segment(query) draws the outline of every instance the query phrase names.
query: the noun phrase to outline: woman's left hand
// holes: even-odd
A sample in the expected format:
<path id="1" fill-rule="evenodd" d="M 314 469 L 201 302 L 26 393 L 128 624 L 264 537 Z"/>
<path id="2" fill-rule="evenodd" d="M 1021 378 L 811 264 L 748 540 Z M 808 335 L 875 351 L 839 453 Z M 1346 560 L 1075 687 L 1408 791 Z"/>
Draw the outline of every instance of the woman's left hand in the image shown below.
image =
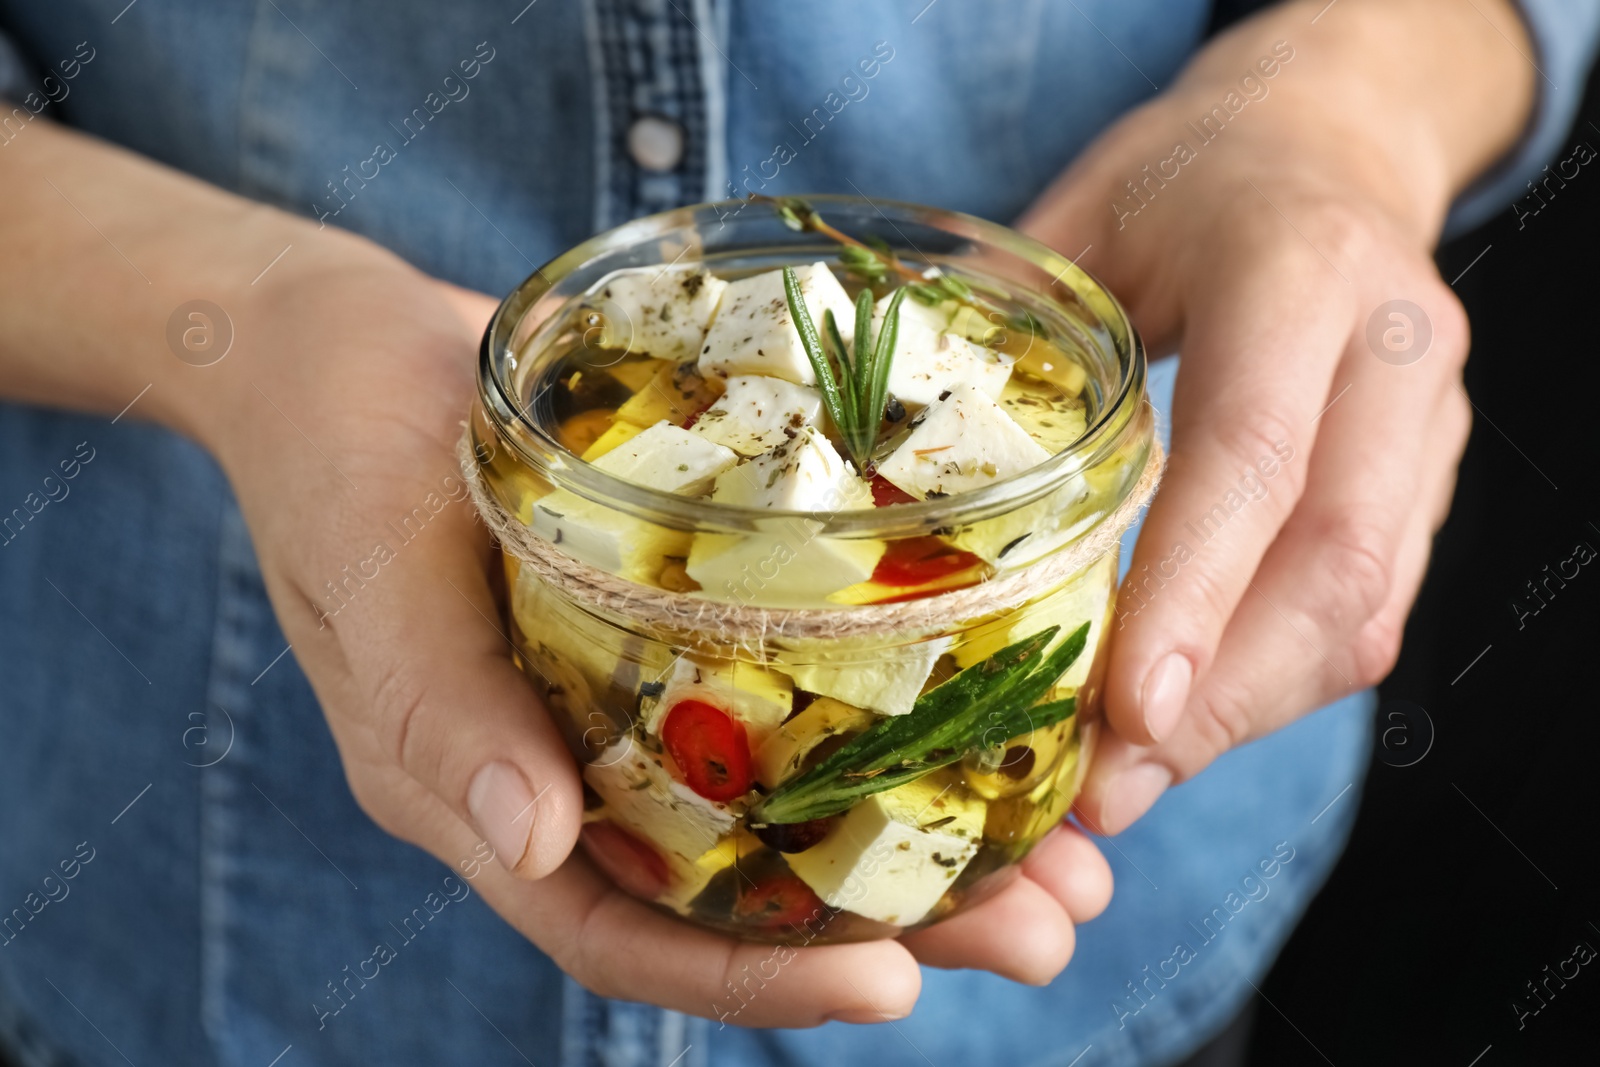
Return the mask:
<path id="1" fill-rule="evenodd" d="M 1430 258 L 1450 198 L 1513 143 L 1531 102 L 1531 73 L 1507 41 L 1523 34 L 1508 2 L 1482 3 L 1485 14 L 1438 0 L 1342 3 L 1311 24 L 1322 3 L 1280 5 L 1213 42 L 1174 87 L 1110 129 L 1027 214 L 1020 226 L 1098 274 L 1127 306 L 1153 352 L 1183 351 L 1171 418 L 1172 458 L 1120 594 L 1105 691 L 1109 726 L 1076 809 L 1090 828 L 1117 833 L 1142 815 L 1171 784 L 1192 777 L 1222 753 L 1387 675 L 1449 501 L 1472 415 L 1460 382 L 1469 335 L 1463 309 Z M 1202 142 L 1195 125 L 1218 107 L 1214 139 Z M 1405 41 L 1433 40 L 1428 58 L 1404 57 Z"/>

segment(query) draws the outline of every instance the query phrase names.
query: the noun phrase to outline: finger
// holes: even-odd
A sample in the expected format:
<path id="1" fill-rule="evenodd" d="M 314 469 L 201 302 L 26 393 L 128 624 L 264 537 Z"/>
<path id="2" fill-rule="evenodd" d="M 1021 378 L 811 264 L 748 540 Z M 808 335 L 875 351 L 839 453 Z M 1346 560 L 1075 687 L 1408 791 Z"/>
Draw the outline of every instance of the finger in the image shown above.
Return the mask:
<path id="1" fill-rule="evenodd" d="M 1326 402 L 1333 371 L 1351 329 L 1350 297 L 1329 289 L 1330 269 L 1318 256 L 1277 243 L 1257 241 L 1269 261 L 1218 272 L 1236 279 L 1201 286 L 1184 336 L 1185 356 L 1177 384 L 1172 417 L 1173 450 L 1165 481 L 1145 521 L 1118 603 L 1119 630 L 1110 650 L 1105 705 L 1110 724 L 1123 738 L 1145 744 L 1173 733 L 1195 680 L 1208 668 L 1224 629 L 1259 562 L 1301 494 L 1313 434 L 1310 420 Z"/>
<path id="2" fill-rule="evenodd" d="M 477 334 L 484 332 L 500 302 L 485 294 L 444 282 L 437 282 L 443 296 L 471 332 Z"/>
<path id="3" fill-rule="evenodd" d="M 1396 505 L 1406 525 L 1382 551 L 1385 575 L 1381 601 L 1344 614 L 1320 609 L 1317 599 L 1333 597 L 1307 570 L 1326 550 L 1289 536 L 1266 559 L 1257 581 L 1258 590 L 1242 604 L 1224 640 L 1215 665 L 1190 708 L 1196 730 L 1183 758 L 1172 765 L 1180 778 L 1194 774 L 1225 748 L 1271 731 L 1305 710 L 1383 679 L 1398 652 L 1406 617 L 1425 573 L 1434 530 L 1448 503 L 1468 423 L 1465 403 L 1451 388 L 1438 398 L 1433 417 L 1427 420 L 1422 458 L 1406 461 L 1415 470 L 1426 474 L 1404 505 Z"/>
<path id="4" fill-rule="evenodd" d="M 1422 362 L 1397 367 L 1374 358 L 1363 338 L 1354 339 L 1341 366 L 1338 398 L 1321 419 L 1319 446 L 1310 461 L 1310 486 L 1266 556 L 1223 641 L 1217 660 L 1188 713 L 1200 715 L 1210 748 L 1220 751 L 1279 725 L 1262 717 L 1271 707 L 1304 710 L 1382 680 L 1398 652 L 1406 610 L 1420 576 L 1441 496 L 1450 493 L 1466 427 L 1465 404 L 1454 387 L 1468 346 L 1465 314 L 1441 283 L 1435 281 L 1427 312 L 1433 323 L 1433 348 Z M 1247 687 L 1233 682 L 1234 671 L 1256 683 Z"/>
<path id="5" fill-rule="evenodd" d="M 1343 678 L 1262 598 L 1260 611 L 1246 601 L 1230 628 L 1214 666 L 1172 738 L 1153 746 L 1136 745 L 1110 734 L 1104 735 L 1075 807 L 1087 824 L 1107 834 L 1120 833 L 1142 817 L 1171 785 L 1199 774 L 1226 750 L 1274 731 L 1349 689 Z M 1358 642 L 1395 643 L 1424 574 L 1431 545 L 1431 521 L 1426 508 L 1417 508 L 1403 538 L 1396 564 L 1396 582 L 1389 602 L 1355 635 Z M 1250 708 L 1250 728 L 1241 735 L 1218 723 L 1240 717 L 1239 708 Z"/>
<path id="6" fill-rule="evenodd" d="M 873 1022 L 905 1017 L 920 991 L 920 974 L 910 952 L 892 940 L 798 947 L 755 944 L 713 933 L 661 913 L 613 886 L 582 857 L 576 857 L 544 883 L 524 887 L 501 913 L 536 940 L 566 972 L 596 994 L 648 1001 L 670 1009 L 749 1026 L 812 1026 L 828 1021 Z"/>
<path id="7" fill-rule="evenodd" d="M 575 842 L 581 816 L 581 786 L 562 738 L 513 661 L 509 636 L 499 618 L 490 586 L 491 548 L 467 501 L 454 499 L 430 516 L 424 509 L 414 538 L 398 547 L 370 580 L 362 579 L 330 619 L 355 683 L 371 710 L 370 726 L 382 750 L 491 844 L 503 866 L 525 877 L 542 877 L 561 863 Z M 460 485 L 442 474 L 414 498 L 443 500 L 438 485 Z M 411 836 L 405 826 L 384 826 L 402 837 Z M 393 512 L 410 517 L 419 512 L 398 505 Z"/>
<path id="8" fill-rule="evenodd" d="M 1076 925 L 1088 922 L 1101 914 L 1110 902 L 1113 888 L 1112 870 L 1101 851 L 1087 836 L 1069 824 L 1061 824 L 1037 844 L 1022 863 L 1023 873 L 1053 897 Z"/>
<path id="9" fill-rule="evenodd" d="M 1058 899 L 1022 872 L 995 894 L 933 926 L 901 937 L 900 941 L 922 964 L 947 969 L 965 968 L 982 969 L 1019 982 L 1042 986 L 1055 978 L 1067 965 L 1075 946 L 1074 925 Z"/>
<path id="10" fill-rule="evenodd" d="M 908 1016 L 920 992 L 921 976 L 915 959 L 896 940 L 833 945 L 791 946 L 748 943 L 683 922 L 629 896 L 578 851 L 554 873 L 536 883 L 520 879 L 494 865 L 455 864 L 465 873 L 476 872 L 471 884 L 502 917 L 584 987 L 598 995 L 643 1002 L 733 1025 L 760 1027 L 810 1027 L 829 1021 L 879 1022 Z M 390 797 L 404 796 L 409 806 L 407 818 L 428 850 L 448 863 L 475 855 L 476 836 L 436 797 L 392 767 L 398 781 L 387 783 Z"/>
<path id="11" fill-rule="evenodd" d="M 1264 593 L 1247 596 L 1230 625 L 1210 673 L 1195 695 L 1175 736 L 1157 746 L 1135 745 L 1104 732 L 1076 807 L 1091 825 L 1116 834 L 1141 817 L 1170 784 L 1196 775 L 1225 750 L 1273 731 L 1350 688 L 1345 679 L 1269 601 L 1280 597 L 1287 601 L 1301 582 L 1297 571 L 1269 559 L 1260 580 Z M 1387 651 L 1356 654 L 1343 650 L 1346 674 L 1363 655 L 1376 660 L 1391 656 L 1426 570 L 1432 539 L 1453 494 L 1454 473 L 1470 422 L 1465 402 L 1452 390 L 1440 398 L 1429 425 L 1427 454 L 1417 467 L 1432 472 L 1412 507 L 1395 558 L 1387 601 L 1348 639 L 1351 645 L 1389 646 Z"/>

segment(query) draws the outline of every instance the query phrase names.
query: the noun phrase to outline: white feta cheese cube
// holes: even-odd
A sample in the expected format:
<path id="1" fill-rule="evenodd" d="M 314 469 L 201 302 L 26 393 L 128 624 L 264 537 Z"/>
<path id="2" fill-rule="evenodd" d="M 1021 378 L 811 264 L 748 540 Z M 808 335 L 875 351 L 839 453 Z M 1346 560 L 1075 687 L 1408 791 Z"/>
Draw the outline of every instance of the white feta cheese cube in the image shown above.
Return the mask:
<path id="1" fill-rule="evenodd" d="M 685 655 L 677 660 L 658 684 L 662 686 L 659 696 L 643 708 L 643 721 L 647 731 L 658 735 L 666 715 L 682 700 L 699 700 L 725 710 L 745 726 L 750 747 L 754 752 L 789 716 L 793 706 L 793 684 L 788 677 L 752 663 L 726 660 L 716 661 Z"/>
<path id="2" fill-rule="evenodd" d="M 535 501 L 531 508 L 529 525 L 534 532 L 573 557 L 628 580 L 651 584 L 659 574 L 667 556 L 685 557 L 693 540 L 693 535 L 632 517 L 594 503 L 564 489 L 551 493 Z"/>
<path id="3" fill-rule="evenodd" d="M 730 282 L 700 351 L 699 366 L 704 374 L 725 377 L 749 374 L 769 375 L 802 385 L 815 385 L 816 377 L 791 318 L 781 271 L 771 271 Z M 832 309 L 842 336 L 847 343 L 853 339 L 854 309 L 850 298 L 824 262 L 819 262 L 795 269 L 805 304 L 819 335 L 823 333 L 823 312 Z"/>
<path id="4" fill-rule="evenodd" d="M 601 315 L 599 346 L 649 354 L 656 358 L 679 361 L 696 357 L 728 284 L 700 267 L 671 267 L 621 271 L 603 280 L 585 301 Z"/>
<path id="5" fill-rule="evenodd" d="M 851 649 L 847 640 L 832 641 L 829 648 L 782 655 L 785 660 L 792 658 L 795 662 L 775 662 L 774 667 L 788 675 L 798 688 L 885 715 L 901 715 L 910 711 L 939 658 L 950 646 L 950 638 L 937 638 L 898 647 L 860 647 Z"/>
<path id="6" fill-rule="evenodd" d="M 936 335 L 947 330 L 951 324 L 954 302 L 946 301 L 930 307 L 908 293 L 902 300 L 899 322 L 899 337 L 901 341 L 912 337 Z M 876 301 L 873 311 L 874 337 L 881 335 L 885 314 L 893 296 L 892 292 Z"/>
<path id="7" fill-rule="evenodd" d="M 604 570 L 635 581 L 654 582 L 668 556 L 686 556 L 692 535 L 626 515 L 562 489 L 533 501 L 528 520 L 533 531 L 571 555 Z M 731 450 L 663 421 L 624 441 L 593 461 L 595 467 L 632 482 L 686 495 L 702 494 L 718 475 L 732 469 L 739 459 Z"/>
<path id="8" fill-rule="evenodd" d="M 697 418 L 690 432 L 746 456 L 754 456 L 774 449 L 796 436 L 799 430 L 816 422 L 821 411 L 821 397 L 816 389 L 763 375 L 741 375 L 728 378 L 725 393 Z"/>
<path id="9" fill-rule="evenodd" d="M 913 411 L 935 402 L 941 394 L 959 384 L 971 385 L 991 397 L 998 397 L 1011 375 L 1011 364 L 996 359 L 987 350 L 954 333 L 945 332 L 948 315 L 938 307 L 929 307 L 908 296 L 902 300 L 894 355 L 888 379 L 888 391 Z M 874 338 L 881 336 L 888 303 L 892 297 L 886 296 L 878 301 L 874 311 Z"/>
<path id="10" fill-rule="evenodd" d="M 985 806 L 982 801 L 925 778 L 860 800 L 822 841 L 810 849 L 788 856 L 789 867 L 829 905 L 886 923 L 909 926 L 925 918 L 976 852 L 983 829 Z"/>
<path id="11" fill-rule="evenodd" d="M 706 437 L 680 428 L 667 421 L 662 421 L 612 448 L 593 462 L 594 467 L 636 484 L 684 495 L 699 495 L 710 489 L 715 477 L 738 463 L 738 456 L 730 449 Z"/>
<path id="12" fill-rule="evenodd" d="M 923 499 L 932 494 L 948 495 L 985 486 L 1033 467 L 1049 458 L 1049 453 L 1037 443 L 987 394 L 966 382 L 952 387 L 945 398 L 931 403 L 907 438 L 878 468 L 878 473 L 912 496 Z"/>
<path id="13" fill-rule="evenodd" d="M 799 517 L 776 517 L 749 534 L 696 534 L 685 570 L 711 597 L 782 606 L 818 603 L 832 593 L 869 578 L 885 548 L 884 542 L 819 537 L 823 522 Z M 717 478 L 712 500 L 750 508 L 824 513 L 871 506 L 871 492 L 814 428 L 808 427 L 774 451 L 726 471 Z"/>
<path id="14" fill-rule="evenodd" d="M 868 579 L 886 548 L 882 541 L 828 539 L 821 535 L 823 523 L 799 518 L 775 520 L 748 534 L 698 534 L 688 554 L 686 570 L 710 599 L 775 607 L 825 606 L 830 595 Z"/>
<path id="15" fill-rule="evenodd" d="M 805 427 L 770 451 L 717 476 L 712 500 L 748 508 L 829 513 L 848 509 L 872 507 L 871 489 L 839 455 L 825 437 L 813 427 Z"/>
<path id="16" fill-rule="evenodd" d="M 584 768 L 584 778 L 605 802 L 605 815 L 683 862 L 693 863 L 733 830 L 736 816 L 729 807 L 700 796 L 685 784 L 674 779 L 667 767 L 668 757 L 652 753 L 631 737 L 624 737 L 603 751 L 595 761 Z"/>

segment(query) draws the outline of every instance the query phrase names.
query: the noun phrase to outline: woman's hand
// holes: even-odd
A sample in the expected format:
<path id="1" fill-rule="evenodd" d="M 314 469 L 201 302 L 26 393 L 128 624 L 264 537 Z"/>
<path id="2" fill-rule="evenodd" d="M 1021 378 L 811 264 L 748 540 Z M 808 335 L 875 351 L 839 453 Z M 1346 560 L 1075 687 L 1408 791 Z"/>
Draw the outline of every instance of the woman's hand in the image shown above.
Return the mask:
<path id="1" fill-rule="evenodd" d="M 1175 87 L 1109 130 L 1027 214 L 1022 228 L 1083 263 L 1126 303 L 1153 353 L 1181 351 L 1167 476 L 1145 522 L 1120 598 L 1105 694 L 1110 726 L 1076 810 L 1091 828 L 1117 833 L 1143 814 L 1169 785 L 1196 774 L 1222 753 L 1386 676 L 1453 490 L 1454 474 L 1472 420 L 1460 379 L 1469 341 L 1466 316 L 1429 256 L 1451 197 L 1511 145 L 1526 118 L 1532 75 L 1509 41 L 1527 42 L 1506 3 L 1347 2 L 1326 10 L 1320 1 L 1282 6 L 1233 30 L 1205 50 Z"/>

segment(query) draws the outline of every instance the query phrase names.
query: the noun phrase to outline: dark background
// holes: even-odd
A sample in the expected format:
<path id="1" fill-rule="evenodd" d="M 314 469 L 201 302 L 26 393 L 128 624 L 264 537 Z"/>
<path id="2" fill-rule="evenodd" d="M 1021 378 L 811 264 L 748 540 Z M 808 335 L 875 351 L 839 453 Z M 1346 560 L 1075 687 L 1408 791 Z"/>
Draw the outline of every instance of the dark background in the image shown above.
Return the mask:
<path id="1" fill-rule="evenodd" d="M 1600 1063 L 1600 955 L 1545 999 L 1545 1008 L 1519 1022 L 1513 1001 L 1537 1009 L 1525 983 L 1544 981 L 1583 942 L 1600 954 L 1600 886 L 1593 857 L 1600 834 L 1600 736 L 1594 691 L 1600 679 L 1600 558 L 1587 565 L 1519 628 L 1513 598 L 1535 608 L 1525 583 L 1546 578 L 1582 541 L 1600 551 L 1600 517 L 1594 473 L 1600 424 L 1595 314 L 1600 308 L 1596 254 L 1600 228 L 1600 165 L 1597 158 L 1520 225 L 1511 209 L 1442 248 L 1437 261 L 1470 313 L 1474 338 L 1465 383 L 1477 410 L 1451 517 L 1442 532 L 1395 671 L 1380 688 L 1379 741 L 1349 850 L 1261 989 L 1251 1064 L 1407 1064 L 1476 1065 Z M 1591 79 L 1584 107 L 1560 155 L 1581 141 L 1600 151 L 1600 79 Z"/>

